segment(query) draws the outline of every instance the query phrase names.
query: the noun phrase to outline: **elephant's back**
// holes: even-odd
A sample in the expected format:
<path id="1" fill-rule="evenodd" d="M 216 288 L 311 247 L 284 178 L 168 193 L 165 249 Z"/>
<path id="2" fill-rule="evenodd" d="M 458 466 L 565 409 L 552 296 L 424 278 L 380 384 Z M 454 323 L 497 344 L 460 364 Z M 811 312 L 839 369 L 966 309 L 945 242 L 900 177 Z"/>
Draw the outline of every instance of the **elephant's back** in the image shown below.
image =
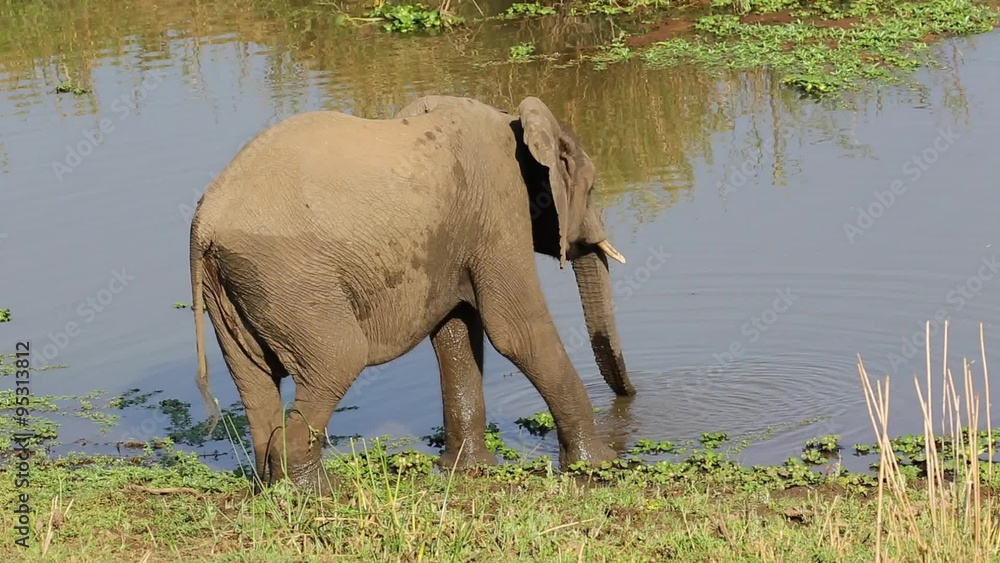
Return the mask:
<path id="1" fill-rule="evenodd" d="M 262 221 L 297 221 L 304 215 L 338 216 L 349 221 L 387 213 L 397 214 L 406 210 L 427 213 L 451 198 L 446 192 L 453 189 L 445 180 L 453 176 L 454 156 L 442 143 L 436 143 L 417 129 L 404 125 L 398 120 L 370 120 L 332 111 L 317 111 L 297 115 L 276 124 L 251 140 L 227 166 L 206 192 L 203 205 L 213 207 L 216 220 L 246 221 L 259 226 Z"/>

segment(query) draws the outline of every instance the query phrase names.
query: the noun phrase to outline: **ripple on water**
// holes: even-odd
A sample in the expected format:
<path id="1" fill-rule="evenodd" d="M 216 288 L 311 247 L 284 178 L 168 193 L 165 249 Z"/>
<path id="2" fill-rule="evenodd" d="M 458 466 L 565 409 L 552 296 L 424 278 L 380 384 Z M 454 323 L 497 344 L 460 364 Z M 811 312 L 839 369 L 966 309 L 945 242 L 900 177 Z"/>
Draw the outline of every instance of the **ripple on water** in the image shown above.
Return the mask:
<path id="1" fill-rule="evenodd" d="M 844 374 L 857 369 L 848 361 L 832 362 L 820 355 L 799 351 L 764 357 L 745 357 L 712 369 L 688 369 L 675 372 L 660 372 L 642 371 L 632 374 L 638 392 L 631 409 L 631 416 L 640 421 L 639 432 L 649 437 L 680 438 L 693 437 L 708 431 L 744 432 L 763 426 L 840 415 L 853 390 L 844 385 Z"/>
<path id="2" fill-rule="evenodd" d="M 673 262 L 670 274 L 651 278 L 632 299 L 623 301 L 617 316 L 630 374 L 638 393 L 627 408 L 614 409 L 613 432 L 626 433 L 630 442 L 637 438 L 676 439 L 696 438 L 701 432 L 720 431 L 737 434 L 825 419 L 834 419 L 866 409 L 857 370 L 857 354 L 869 352 L 872 346 L 897 343 L 901 328 L 917 317 L 912 304 L 931 301 L 937 287 L 947 287 L 956 277 L 942 273 L 881 272 L 822 269 L 782 269 L 763 271 L 730 264 L 726 271 L 706 271 L 701 261 L 713 258 L 699 255 L 693 263 Z M 798 298 L 758 340 L 750 337 L 740 329 L 773 303 L 776 288 L 795 287 Z M 608 409 L 616 403 L 594 365 L 589 349 L 570 350 L 596 406 Z M 515 412 L 511 419 L 546 408 L 531 386 L 500 384 L 495 395 L 504 407 Z M 561 293 L 553 296 L 554 309 L 567 311 L 574 296 Z M 743 355 L 729 359 L 723 354 L 736 341 L 743 346 Z"/>
<path id="3" fill-rule="evenodd" d="M 618 444 L 632 444 L 639 438 L 678 441 L 696 439 L 704 432 L 727 432 L 730 436 L 762 432 L 769 427 L 800 426 L 842 416 L 864 401 L 857 380 L 857 367 L 847 355 L 834 360 L 822 351 L 801 350 L 764 357 L 746 357 L 711 370 L 691 367 L 668 371 L 637 369 L 629 373 L 638 393 L 631 399 L 617 399 L 597 373 L 580 373 L 588 382 L 586 386 L 595 407 L 600 409 L 597 418 L 602 435 Z M 505 378 L 500 382 L 495 381 L 487 396 L 492 417 L 501 416 L 503 429 L 516 436 L 518 429 L 510 422 L 521 416 L 528 416 L 546 407 L 535 389 L 522 378 Z M 556 456 L 556 439 L 553 433 L 539 445 L 529 438 L 522 443 L 538 447 L 538 452 Z"/>

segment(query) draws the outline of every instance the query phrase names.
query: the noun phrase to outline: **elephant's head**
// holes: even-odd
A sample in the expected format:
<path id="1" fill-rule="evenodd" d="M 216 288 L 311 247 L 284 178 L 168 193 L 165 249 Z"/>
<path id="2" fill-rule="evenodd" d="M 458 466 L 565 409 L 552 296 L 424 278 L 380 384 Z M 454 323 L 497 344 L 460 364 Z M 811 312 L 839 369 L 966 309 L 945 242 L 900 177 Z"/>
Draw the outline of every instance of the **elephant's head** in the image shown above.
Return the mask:
<path id="1" fill-rule="evenodd" d="M 535 251 L 558 258 L 561 269 L 569 259 L 573 267 L 581 297 L 585 319 L 596 361 L 602 375 L 614 392 L 619 395 L 634 395 L 635 391 L 628 377 L 615 322 L 607 257 L 626 263 L 624 257 L 607 241 L 604 227 L 592 198 L 596 173 L 595 166 L 574 133 L 565 125 L 559 122 L 542 101 L 534 97 L 527 97 L 521 102 L 518 109 L 519 117 L 511 123 L 518 141 L 517 156 L 528 188 Z"/>

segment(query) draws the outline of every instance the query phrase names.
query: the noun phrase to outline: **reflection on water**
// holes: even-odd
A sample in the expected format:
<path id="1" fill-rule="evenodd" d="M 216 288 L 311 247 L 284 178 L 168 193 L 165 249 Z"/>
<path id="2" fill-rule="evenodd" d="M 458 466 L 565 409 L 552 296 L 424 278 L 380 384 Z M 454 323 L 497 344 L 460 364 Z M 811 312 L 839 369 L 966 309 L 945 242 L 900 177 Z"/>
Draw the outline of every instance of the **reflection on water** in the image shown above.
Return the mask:
<path id="1" fill-rule="evenodd" d="M 978 322 L 987 323 L 987 347 L 1000 348 L 991 329 L 1000 309 L 996 280 L 980 267 L 996 250 L 993 150 L 1000 112 L 991 99 L 999 84 L 1000 37 L 995 33 L 939 47 L 948 70 L 924 73 L 920 90 L 878 89 L 846 96 L 841 104 L 802 100 L 763 71 L 719 76 L 688 67 L 648 72 L 637 60 L 601 71 L 563 60 L 484 65 L 506 59 L 508 45 L 531 40 L 547 53 L 608 40 L 614 31 L 599 20 L 550 19 L 499 24 L 431 37 L 390 37 L 376 29 L 347 30 L 298 2 L 251 2 L 247 9 L 216 1 L 40 3 L 0 1 L 0 191 L 3 306 L 13 308 L 16 322 L 0 326 L 5 348 L 30 337 L 44 363 L 69 364 L 35 379 L 34 393 L 78 393 L 90 390 L 159 389 L 201 408 L 193 382 L 194 350 L 190 313 L 169 306 L 190 299 L 186 249 L 190 212 L 205 186 L 247 140 L 275 119 L 315 108 L 383 118 L 417 96 L 432 93 L 467 95 L 512 110 L 524 96 L 537 95 L 577 131 L 600 168 L 599 189 L 612 239 L 630 261 L 613 269 L 620 332 L 638 397 L 615 401 L 594 366 L 572 277 L 542 257 L 538 261 L 550 309 L 597 407 L 602 429 L 616 441 L 692 438 L 706 431 L 751 432 L 782 426 L 770 442 L 743 455 L 754 462 L 797 453 L 797 443 L 814 435 L 837 431 L 847 444 L 868 440 L 870 432 L 855 362 L 861 352 L 870 373 L 894 375 L 898 429 L 916 430 L 910 374 L 923 371 L 922 352 L 907 356 L 907 339 L 941 309 L 953 320 L 950 358 L 978 357 Z M 363 374 L 343 402 L 361 408 L 336 414 L 330 431 L 337 434 L 425 433 L 441 421 L 438 379 L 432 350 L 426 342 L 402 359 Z M 542 400 L 513 366 L 489 349 L 486 379 L 489 416 L 518 442 L 513 420 L 545 408 Z M 210 341 L 213 387 L 224 405 L 237 397 L 214 342 Z M 853 240 L 844 233 L 897 181 L 904 187 Z M 915 179 L 904 166 L 930 149 L 938 151 Z M 53 92 L 67 78 L 92 90 L 81 96 Z M 525 445 L 553 453 L 554 437 Z M 69 427 L 66 442 L 93 431 Z M 933 149 L 942 129 L 952 142 Z"/>

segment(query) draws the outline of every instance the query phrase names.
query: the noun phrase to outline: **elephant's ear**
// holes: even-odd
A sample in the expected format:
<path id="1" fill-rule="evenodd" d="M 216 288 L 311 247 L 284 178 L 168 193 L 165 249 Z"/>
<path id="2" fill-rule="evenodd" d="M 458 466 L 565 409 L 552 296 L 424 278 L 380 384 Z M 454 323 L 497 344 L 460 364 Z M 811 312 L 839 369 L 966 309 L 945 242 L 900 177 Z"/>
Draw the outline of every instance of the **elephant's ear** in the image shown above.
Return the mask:
<path id="1" fill-rule="evenodd" d="M 518 109 L 523 131 L 523 139 L 534 159 L 548 168 L 548 176 L 558 221 L 560 257 L 560 268 L 564 268 L 568 247 L 568 202 L 569 198 L 568 171 L 562 169 L 562 158 L 567 147 L 568 140 L 562 138 L 560 125 L 547 106 L 537 97 L 527 97 L 520 104 Z"/>

